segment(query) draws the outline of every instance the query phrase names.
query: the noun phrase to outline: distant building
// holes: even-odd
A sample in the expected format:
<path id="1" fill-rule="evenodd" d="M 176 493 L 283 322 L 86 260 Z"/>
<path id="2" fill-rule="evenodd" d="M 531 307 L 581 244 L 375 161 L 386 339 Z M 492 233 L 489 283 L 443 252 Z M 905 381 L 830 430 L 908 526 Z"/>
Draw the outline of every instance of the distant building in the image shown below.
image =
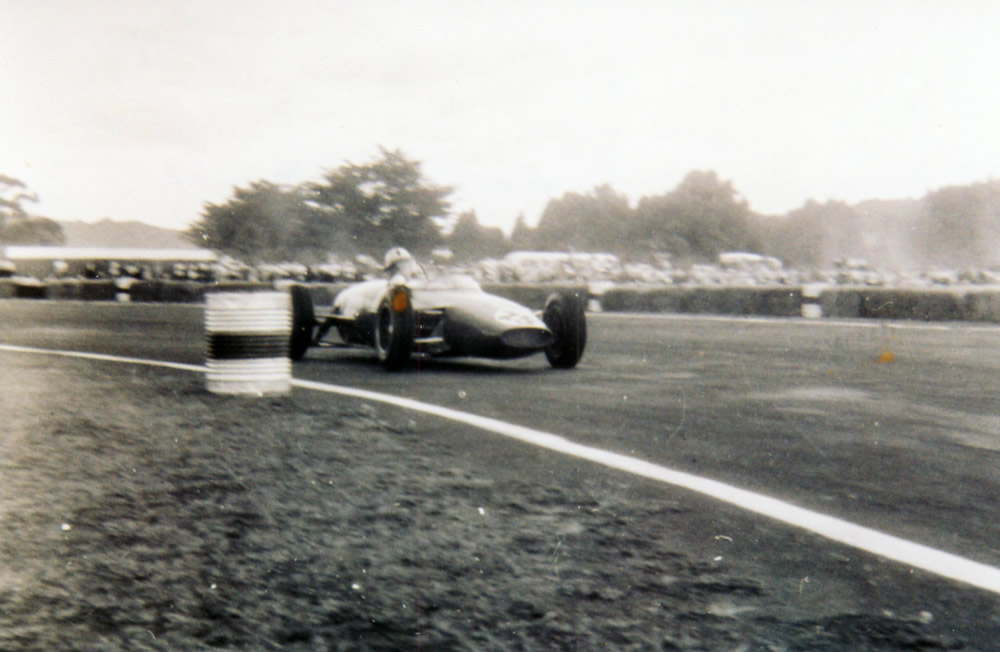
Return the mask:
<path id="1" fill-rule="evenodd" d="M 15 266 L 19 275 L 32 276 L 40 279 L 55 275 L 66 276 L 85 276 L 92 272 L 107 275 L 114 266 L 122 269 L 129 267 L 147 269 L 151 275 L 157 276 L 167 273 L 177 264 L 211 265 L 218 261 L 218 255 L 209 249 L 155 248 L 77 247 L 10 245 L 0 248 L 0 259 L 9 261 Z"/>

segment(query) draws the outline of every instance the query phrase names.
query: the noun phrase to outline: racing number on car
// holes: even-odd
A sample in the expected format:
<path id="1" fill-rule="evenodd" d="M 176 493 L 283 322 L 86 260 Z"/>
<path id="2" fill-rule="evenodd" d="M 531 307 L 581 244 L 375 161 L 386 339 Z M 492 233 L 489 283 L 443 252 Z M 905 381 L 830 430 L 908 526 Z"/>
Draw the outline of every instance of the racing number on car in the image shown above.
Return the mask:
<path id="1" fill-rule="evenodd" d="M 526 312 L 506 310 L 500 310 L 495 313 L 494 319 L 501 323 L 513 326 L 537 326 L 538 322 L 534 315 L 530 312 Z"/>

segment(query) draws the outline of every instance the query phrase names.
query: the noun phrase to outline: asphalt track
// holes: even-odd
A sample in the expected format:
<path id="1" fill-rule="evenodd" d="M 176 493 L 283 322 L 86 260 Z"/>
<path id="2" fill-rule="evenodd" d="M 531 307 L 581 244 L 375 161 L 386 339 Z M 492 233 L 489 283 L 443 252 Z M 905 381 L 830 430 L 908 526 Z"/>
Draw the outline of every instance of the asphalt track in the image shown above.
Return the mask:
<path id="1" fill-rule="evenodd" d="M 997 412 L 1000 328 L 990 326 L 599 315 L 591 317 L 589 350 L 579 368 L 568 372 L 552 371 L 540 357 L 509 363 L 474 361 L 419 361 L 400 373 L 386 375 L 364 350 L 315 350 L 294 367 L 296 377 L 399 395 L 558 434 L 578 442 L 721 481 L 996 567 L 1000 566 L 1000 549 L 996 545 L 1000 475 L 1000 417 Z M 201 308 L 189 306 L 133 305 L 0 301 L 0 341 L 7 344 L 86 351 L 195 364 L 204 362 Z M 525 473 L 524 466 L 510 466 L 508 445 L 476 439 L 468 453 L 499 473 Z"/>

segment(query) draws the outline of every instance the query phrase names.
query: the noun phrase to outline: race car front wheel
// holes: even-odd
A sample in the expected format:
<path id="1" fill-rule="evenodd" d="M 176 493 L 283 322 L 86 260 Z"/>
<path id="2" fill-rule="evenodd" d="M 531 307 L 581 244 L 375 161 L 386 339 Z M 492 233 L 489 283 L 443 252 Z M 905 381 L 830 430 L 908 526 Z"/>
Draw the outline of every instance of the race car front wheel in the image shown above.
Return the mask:
<path id="1" fill-rule="evenodd" d="M 409 359 L 413 345 L 415 326 L 414 312 L 410 300 L 409 292 L 401 288 L 397 288 L 384 298 L 380 304 L 377 316 L 374 336 L 375 348 L 380 362 L 386 370 L 394 371 L 402 368 Z"/>
<path id="2" fill-rule="evenodd" d="M 545 355 L 553 368 L 566 369 L 575 367 L 583 355 L 586 342 L 585 296 L 579 292 L 557 293 L 548 297 L 542 316 L 543 321 L 553 334 L 553 340 L 545 350 Z"/>
<path id="3" fill-rule="evenodd" d="M 314 308 L 311 296 L 307 288 L 296 285 L 290 287 L 290 291 L 292 306 L 292 323 L 289 347 L 289 357 L 293 360 L 299 360 L 303 358 L 312 341 L 313 331 L 316 323 Z"/>

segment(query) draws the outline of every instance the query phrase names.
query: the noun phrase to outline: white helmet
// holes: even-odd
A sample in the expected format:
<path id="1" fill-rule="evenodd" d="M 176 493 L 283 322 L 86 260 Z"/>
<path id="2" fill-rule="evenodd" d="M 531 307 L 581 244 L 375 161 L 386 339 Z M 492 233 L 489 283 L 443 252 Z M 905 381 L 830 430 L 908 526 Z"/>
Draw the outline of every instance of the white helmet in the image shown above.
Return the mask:
<path id="1" fill-rule="evenodd" d="M 413 257 L 405 248 L 399 247 L 393 247 L 386 252 L 384 260 L 384 266 L 387 270 L 394 265 L 397 265 L 405 261 L 413 262 Z"/>

